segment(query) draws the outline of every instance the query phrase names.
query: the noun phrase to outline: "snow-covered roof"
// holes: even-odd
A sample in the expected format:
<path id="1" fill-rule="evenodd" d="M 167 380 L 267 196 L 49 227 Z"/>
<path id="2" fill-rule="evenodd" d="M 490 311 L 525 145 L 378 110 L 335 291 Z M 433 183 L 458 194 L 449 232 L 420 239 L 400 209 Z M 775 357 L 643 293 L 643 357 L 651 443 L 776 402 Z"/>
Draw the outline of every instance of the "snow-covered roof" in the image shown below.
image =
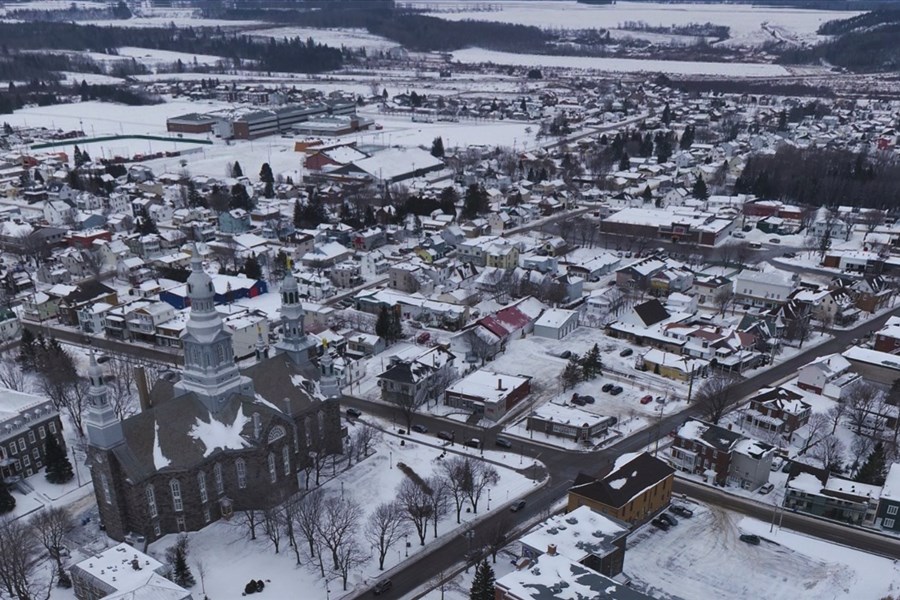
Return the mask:
<path id="1" fill-rule="evenodd" d="M 556 515 L 550 518 L 535 529 L 520 539 L 521 543 L 541 553 L 546 552 L 550 544 L 555 545 L 558 553 L 572 560 L 580 562 L 590 554 L 604 555 L 615 547 L 611 542 L 629 532 L 629 526 L 625 523 L 592 510 L 587 506 L 581 506 L 568 513 Z"/>
<path id="2" fill-rule="evenodd" d="M 573 316 L 577 316 L 577 311 L 555 308 L 548 308 L 535 322 L 535 326 L 539 326 L 553 328 L 559 328 L 566 324 Z"/>
<path id="3" fill-rule="evenodd" d="M 900 371 L 900 356 L 857 346 L 853 346 L 843 353 L 842 358 L 875 365 Z M 847 368 L 851 364 L 847 361 Z"/>
<path id="4" fill-rule="evenodd" d="M 805 472 L 801 472 L 788 481 L 788 487 L 802 492 L 820 495 L 823 488 L 822 482 L 817 477 L 810 473 Z"/>
<path id="5" fill-rule="evenodd" d="M 457 394 L 482 400 L 486 403 L 495 403 L 503 400 L 522 385 L 528 382 L 530 378 L 499 374 L 482 368 L 473 372 L 446 389 L 447 394 Z"/>
<path id="6" fill-rule="evenodd" d="M 881 493 L 881 498 L 894 501 L 900 502 L 900 463 L 896 462 L 891 465 Z"/>
<path id="7" fill-rule="evenodd" d="M 139 551 L 126 543 L 121 543 L 77 564 L 76 569 L 88 574 L 97 580 L 116 590 L 117 594 L 135 590 L 147 584 L 162 572 L 165 566 L 154 558 Z M 140 568 L 135 569 L 134 563 Z"/>
<path id="8" fill-rule="evenodd" d="M 824 489 L 831 492 L 866 498 L 877 501 L 880 497 L 882 493 L 882 487 L 874 485 L 857 482 L 839 477 L 831 476 L 826 483 Z"/>

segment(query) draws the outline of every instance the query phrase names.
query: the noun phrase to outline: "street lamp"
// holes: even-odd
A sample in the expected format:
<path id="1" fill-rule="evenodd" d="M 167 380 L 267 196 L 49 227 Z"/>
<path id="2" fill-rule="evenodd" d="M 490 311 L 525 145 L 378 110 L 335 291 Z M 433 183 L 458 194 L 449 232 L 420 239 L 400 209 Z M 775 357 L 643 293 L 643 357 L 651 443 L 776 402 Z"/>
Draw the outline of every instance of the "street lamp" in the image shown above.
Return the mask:
<path id="1" fill-rule="evenodd" d="M 392 469 L 392 451 L 389 451 L 389 468 Z"/>
<path id="2" fill-rule="evenodd" d="M 489 488 L 488 490 L 487 507 L 487 511 L 490 511 L 491 494 L 491 490 Z"/>
<path id="3" fill-rule="evenodd" d="M 409 550 L 408 533 L 404 535 L 405 539 L 405 552 L 407 559 L 409 555 L 409 553 L 408 555 Z"/>

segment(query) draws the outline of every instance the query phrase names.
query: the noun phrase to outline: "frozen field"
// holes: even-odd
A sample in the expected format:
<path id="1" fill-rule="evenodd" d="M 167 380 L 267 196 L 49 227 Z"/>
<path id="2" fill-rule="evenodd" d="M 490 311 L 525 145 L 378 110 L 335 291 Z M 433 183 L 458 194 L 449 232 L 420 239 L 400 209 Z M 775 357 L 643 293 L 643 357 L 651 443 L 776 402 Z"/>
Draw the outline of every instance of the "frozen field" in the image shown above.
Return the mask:
<path id="1" fill-rule="evenodd" d="M 815 33 L 820 24 L 830 20 L 850 18 L 859 12 L 767 8 L 747 5 L 678 4 L 619 2 L 613 5 L 587 5 L 568 0 L 554 1 L 498 1 L 490 4 L 502 8 L 498 11 L 478 11 L 478 2 L 472 2 L 473 10 L 463 10 L 459 12 L 439 12 L 432 15 L 450 20 L 495 21 L 559 29 L 615 28 L 628 21 L 642 21 L 653 26 L 683 25 L 709 22 L 730 27 L 731 39 L 726 43 L 752 45 L 775 39 L 764 27 L 777 26 L 779 34 L 801 41 L 813 41 L 818 37 Z M 420 0 L 416 5 L 427 6 L 429 2 Z M 457 2 L 461 7 L 466 2 Z"/>
<path id="2" fill-rule="evenodd" d="M 654 73 L 660 72 L 683 75 L 699 75 L 745 77 L 768 77 L 789 75 L 789 71 L 780 65 L 757 63 L 741 63 L 653 60 L 638 59 L 522 54 L 488 50 L 477 48 L 469 48 L 452 53 L 453 60 L 462 63 L 491 63 L 503 65 L 531 66 L 545 68 L 562 68 L 584 70 L 631 73 L 649 72 Z"/>
<path id="3" fill-rule="evenodd" d="M 284 38 L 300 38 L 304 40 L 311 37 L 317 42 L 336 47 L 361 48 L 380 50 L 398 46 L 398 44 L 386 38 L 371 34 L 361 29 L 324 29 L 300 27 L 282 27 L 278 28 L 252 30 L 243 32 L 253 36 L 279 39 Z"/>
<path id="4" fill-rule="evenodd" d="M 629 537 L 624 570 L 638 588 L 661 600 L 690 600 L 704 598 L 764 598 L 768 600 L 876 599 L 900 589 L 900 567 L 890 560 L 817 540 L 783 529 L 770 534 L 768 524 L 717 508 L 697 505 L 693 519 L 679 519 L 679 525 L 665 532 L 647 525 Z M 754 533 L 764 540 L 758 547 L 739 541 L 740 533 Z"/>

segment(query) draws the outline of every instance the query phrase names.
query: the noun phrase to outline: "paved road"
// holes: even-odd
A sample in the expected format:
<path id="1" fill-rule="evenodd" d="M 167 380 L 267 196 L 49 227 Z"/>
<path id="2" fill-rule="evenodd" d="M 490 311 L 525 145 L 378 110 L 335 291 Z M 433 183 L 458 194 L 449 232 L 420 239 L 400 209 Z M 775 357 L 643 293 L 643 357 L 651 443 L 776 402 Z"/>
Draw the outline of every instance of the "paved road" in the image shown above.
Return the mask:
<path id="1" fill-rule="evenodd" d="M 547 514 L 550 508 L 564 497 L 570 484 L 580 472 L 598 476 L 619 455 L 641 449 L 656 439 L 663 438 L 680 426 L 686 418 L 702 416 L 701 407 L 690 405 L 680 411 L 664 417 L 647 431 L 640 431 L 601 450 L 588 453 L 579 453 L 557 449 L 515 438 L 513 452 L 524 454 L 526 466 L 529 458 L 536 457 L 545 465 L 549 474 L 549 483 L 526 496 L 526 508 L 520 512 L 496 511 L 474 526 L 476 539 L 487 539 L 502 523 L 508 527 L 516 527 L 539 515 Z M 807 347 L 799 354 L 735 385 L 731 405 L 735 407 L 755 391 L 775 383 L 795 373 L 798 368 L 815 357 L 843 350 L 850 342 L 880 328 L 889 317 L 900 312 L 899 308 L 852 329 L 834 332 L 834 338 L 816 347 Z M 389 574 L 394 584 L 387 598 L 398 598 L 411 593 L 424 583 L 423 572 L 434 578 L 436 574 L 452 572 L 453 566 L 464 559 L 468 546 L 467 540 L 459 536 L 430 551 L 418 560 Z M 803 516 L 792 513 L 784 515 L 784 525 L 847 544 L 846 536 L 856 535 L 856 547 L 893 556 L 898 550 L 886 545 L 878 538 L 870 538 L 853 530 L 811 519 L 815 525 L 806 523 Z M 414 423 L 425 424 L 432 433 L 443 430 L 455 430 L 457 439 L 480 438 L 489 447 L 493 446 L 500 427 L 495 427 L 487 430 L 422 414 L 415 417 Z M 406 427 L 402 419 L 393 407 L 356 398 L 344 396 L 343 404 L 386 419 L 394 419 L 397 427 Z M 367 591 L 356 597 L 368 597 L 372 594 Z"/>
<path id="2" fill-rule="evenodd" d="M 784 510 L 727 493 L 715 488 L 676 477 L 674 485 L 674 492 L 685 494 L 693 498 L 750 516 L 759 520 L 770 523 L 774 522 L 786 528 L 847 546 L 878 554 L 894 559 L 900 558 L 900 539 L 890 537 L 847 526 L 831 521 L 812 517 L 788 510 Z"/>

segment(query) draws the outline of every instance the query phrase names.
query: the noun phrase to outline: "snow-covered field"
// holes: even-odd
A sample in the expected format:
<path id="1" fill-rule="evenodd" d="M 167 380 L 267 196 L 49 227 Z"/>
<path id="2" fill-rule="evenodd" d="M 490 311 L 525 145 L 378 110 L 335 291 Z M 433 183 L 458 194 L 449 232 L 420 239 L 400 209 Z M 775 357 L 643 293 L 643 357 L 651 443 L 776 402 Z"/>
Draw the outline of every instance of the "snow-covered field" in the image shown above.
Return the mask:
<path id="1" fill-rule="evenodd" d="M 499 11 L 482 11 L 483 3 L 471 2 L 472 10 L 461 10 L 457 12 L 436 12 L 432 15 L 449 20 L 471 20 L 504 22 L 557 29 L 616 28 L 626 22 L 644 22 L 652 26 L 684 25 L 709 22 L 730 27 L 732 37 L 725 43 L 735 45 L 756 45 L 776 38 L 763 28 L 769 24 L 777 26 L 783 35 L 799 41 L 815 41 L 817 28 L 826 21 L 849 18 L 861 13 L 855 12 L 769 8 L 748 5 L 643 3 L 620 1 L 611 5 L 598 5 L 582 4 L 571 0 L 499 1 L 489 3 L 493 6 L 500 7 Z M 428 7 L 428 0 L 420 0 L 415 4 Z M 462 7 L 466 2 L 456 2 Z"/>
<path id="2" fill-rule="evenodd" d="M 711 506 L 697 505 L 693 519 L 679 519 L 679 525 L 665 532 L 647 525 L 629 537 L 624 570 L 637 587 L 662 600 L 689 600 L 703 598 L 765 598 L 769 600 L 799 600 L 880 598 L 900 588 L 900 565 L 893 561 L 847 548 L 840 547 L 783 529 L 770 533 L 768 524 Z M 754 533 L 764 539 L 758 547 L 739 541 L 740 533 Z"/>
<path id="3" fill-rule="evenodd" d="M 201 561 L 206 567 L 205 592 L 211 599 L 237 598 L 250 578 L 266 580 L 265 597 L 280 598 L 297 598 L 297 590 L 310 590 L 309 597 L 324 598 L 326 585 L 330 597 L 337 598 L 363 591 L 386 573 L 378 570 L 377 555 L 371 557 L 363 567 L 351 575 L 347 593 L 343 591 L 338 577 L 330 573 L 324 581 L 318 570 L 318 565 L 303 555 L 304 566 L 297 566 L 292 550 L 284 543 L 280 553 L 276 555 L 272 546 L 261 532 L 256 541 L 249 541 L 246 527 L 236 517 L 230 522 L 219 522 L 190 535 L 191 562 Z M 398 462 L 404 462 L 424 478 L 430 476 L 440 464 L 435 459 L 442 451 L 409 441 L 401 447 L 398 438 L 386 436 L 373 455 L 344 472 L 338 471 L 338 476 L 323 485 L 326 494 L 330 496 L 345 494 L 360 504 L 365 514 L 370 513 L 378 504 L 395 499 L 396 486 L 406 477 L 396 466 Z M 532 490 L 536 484 L 511 469 L 498 468 L 501 476 L 500 484 L 491 490 L 491 510 L 506 510 L 505 503 Z M 435 541 L 430 528 L 425 547 L 420 546 L 418 539 L 411 531 L 408 553 L 402 542 L 388 553 L 385 566 L 386 572 L 408 559 L 413 560 Z M 455 515 L 447 515 L 438 526 L 438 538 L 456 535 Z M 162 556 L 166 548 L 174 542 L 173 537 L 169 536 L 154 543 L 150 549 L 153 555 Z M 463 522 L 468 522 L 480 516 L 463 512 Z M 479 506 L 479 513 L 484 514 L 488 502 L 485 496 Z M 372 548 L 362 538 L 359 542 L 368 553 Z M 331 474 L 330 465 L 323 474 Z M 199 592 L 199 583 L 195 590 L 195 597 Z M 225 555 L 229 560 L 220 560 Z"/>
<path id="4" fill-rule="evenodd" d="M 196 54 L 164 50 L 133 47 L 122 47 L 117 49 L 119 57 L 133 58 L 149 68 L 154 69 L 162 65 L 170 65 L 180 60 L 189 68 L 193 65 L 213 66 L 228 60 L 219 56 Z"/>
<path id="5" fill-rule="evenodd" d="M 745 77 L 767 77 L 788 75 L 789 71 L 783 66 L 763 63 L 678 61 L 572 56 L 563 56 L 524 54 L 487 50 L 479 48 L 469 48 L 453 52 L 453 60 L 462 63 L 490 63 L 504 65 L 531 66 L 545 68 L 559 68 L 630 73 L 655 73 L 659 72 L 683 75 L 699 75 Z"/>
<path id="6" fill-rule="evenodd" d="M 371 34 L 361 29 L 324 29 L 301 27 L 281 27 L 277 28 L 252 30 L 243 33 L 254 36 L 279 39 L 284 38 L 300 38 L 304 40 L 311 38 L 316 42 L 336 47 L 361 48 L 380 50 L 398 46 L 395 42 L 383 37 Z"/>

